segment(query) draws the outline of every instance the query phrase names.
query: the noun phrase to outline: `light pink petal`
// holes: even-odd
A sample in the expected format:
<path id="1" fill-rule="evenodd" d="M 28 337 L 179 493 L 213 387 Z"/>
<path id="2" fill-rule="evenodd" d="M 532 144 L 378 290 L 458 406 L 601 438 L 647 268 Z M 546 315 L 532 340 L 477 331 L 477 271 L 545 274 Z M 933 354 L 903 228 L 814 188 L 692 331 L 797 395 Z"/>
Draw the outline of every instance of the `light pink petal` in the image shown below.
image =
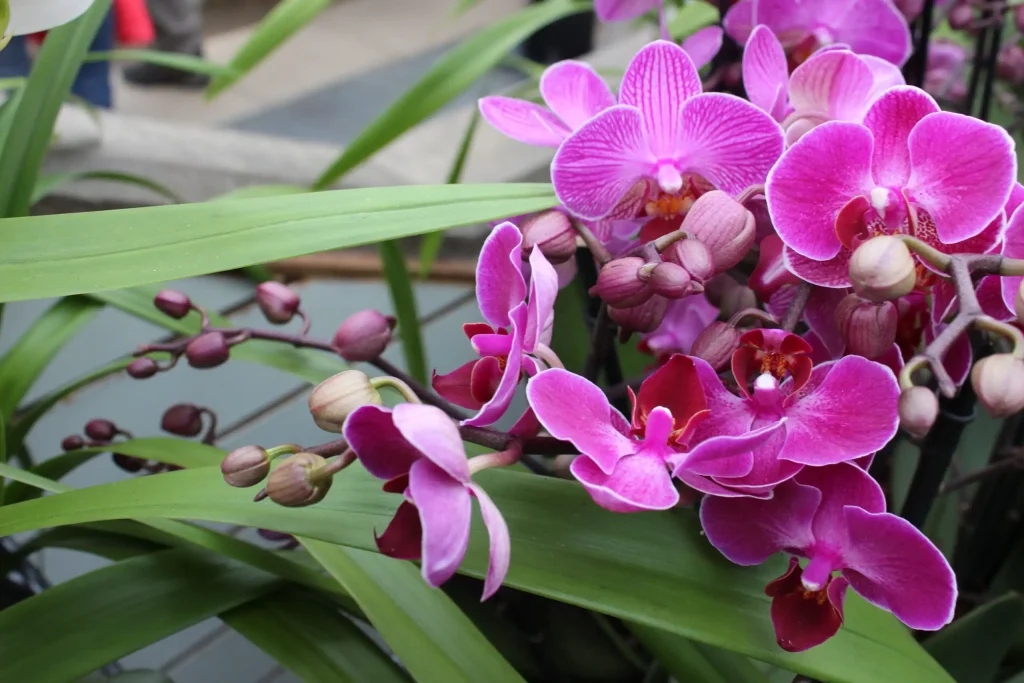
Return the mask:
<path id="1" fill-rule="evenodd" d="M 784 430 L 785 419 L 737 436 L 718 436 L 710 438 L 694 446 L 680 461 L 674 472 L 685 469 L 700 475 L 722 478 L 735 478 L 747 476 L 753 468 L 753 451 L 763 444 L 775 434 Z"/>
<path id="2" fill-rule="evenodd" d="M 909 138 L 910 154 L 913 171 L 906 188 L 907 197 L 931 214 L 939 240 L 946 243 L 959 242 L 982 232 L 1001 212 L 1016 181 L 1017 167 L 1013 141 L 1003 128 L 963 115 L 945 112 L 928 115 L 915 127 Z"/>
<path id="3" fill-rule="evenodd" d="M 655 454 L 643 452 L 627 456 L 618 461 L 613 472 L 607 475 L 590 457 L 577 457 L 571 464 L 570 471 L 599 505 L 615 512 L 631 512 L 651 510 L 664 510 L 675 506 L 679 499 L 679 495 L 672 483 L 671 477 L 663 460 Z"/>
<path id="4" fill-rule="evenodd" d="M 531 273 L 530 290 L 525 337 L 523 346 L 525 353 L 532 353 L 540 343 L 550 342 L 554 311 L 554 305 L 559 286 L 558 275 L 554 268 L 548 261 L 540 249 L 534 249 L 530 257 Z"/>
<path id="5" fill-rule="evenodd" d="M 835 233 L 835 220 L 841 209 L 855 197 L 868 194 L 874 186 L 871 176 L 872 137 L 870 131 L 861 125 L 845 122 L 829 122 L 819 126 L 807 134 L 784 154 L 768 176 L 766 186 L 766 198 L 776 230 L 788 247 L 806 257 L 821 261 L 831 259 L 841 252 L 842 246 Z"/>
<path id="6" fill-rule="evenodd" d="M 621 434 L 620 428 L 628 424 L 624 417 L 611 407 L 606 396 L 602 390 L 584 378 L 562 369 L 552 369 L 541 373 L 528 382 L 526 393 L 530 404 L 542 425 L 554 437 L 569 441 L 606 473 L 612 473 L 619 459 L 634 452 L 637 446 L 636 442 Z"/>
<path id="7" fill-rule="evenodd" d="M 644 135 L 641 111 L 633 107 L 619 105 L 606 110 L 587 122 L 564 142 L 556 154 L 551 166 L 552 180 L 558 199 L 573 213 L 585 219 L 599 219 L 608 214 L 639 179 L 653 173 L 657 159 L 652 155 Z"/>
<path id="8" fill-rule="evenodd" d="M 900 68 L 888 61 L 872 55 L 860 54 L 860 58 L 872 71 L 874 82 L 874 86 L 868 100 L 874 100 L 884 92 L 893 87 L 905 85 L 905 80 Z"/>
<path id="9" fill-rule="evenodd" d="M 874 77 L 869 66 L 851 52 L 839 51 L 828 51 L 817 54 L 801 65 L 793 72 L 789 88 L 790 103 L 796 112 L 819 116 L 827 120 L 844 120 L 858 122 L 870 103 L 869 99 L 874 83 Z"/>
<path id="10" fill-rule="evenodd" d="M 734 196 L 751 186 L 763 184 L 769 171 L 782 154 L 784 143 L 781 128 L 769 115 L 750 103 L 731 95 L 720 93 L 710 93 L 694 97 L 684 104 L 679 122 L 677 157 L 683 170 L 698 172 L 718 188 Z"/>
<path id="11" fill-rule="evenodd" d="M 890 368 L 858 356 L 849 356 L 830 364 L 821 365 L 813 369 L 811 380 L 798 397 L 787 407 L 786 414 L 789 419 L 786 444 L 781 454 L 783 458 L 808 465 L 821 466 L 846 461 L 872 453 L 883 447 L 898 432 L 898 410 L 899 386 Z M 808 388 L 814 382 L 821 382 L 812 391 Z"/>
<path id="12" fill-rule="evenodd" d="M 404 438 L 424 455 L 428 459 L 454 479 L 463 482 L 469 482 L 470 476 L 464 446 L 457 426 L 443 411 L 436 407 L 422 404 L 402 403 L 393 408 L 394 424 Z"/>
<path id="13" fill-rule="evenodd" d="M 481 361 L 475 360 L 465 364 L 448 374 L 439 374 L 435 371 L 432 376 L 431 386 L 437 393 L 450 402 L 462 407 L 473 410 L 478 410 L 484 403 L 475 397 L 472 388 L 472 380 L 476 366 Z"/>
<path id="14" fill-rule="evenodd" d="M 594 9 L 598 17 L 603 21 L 611 22 L 626 21 L 635 18 L 661 5 L 661 0 L 595 0 Z"/>
<path id="15" fill-rule="evenodd" d="M 1011 215 L 1004 234 L 1004 241 L 1001 253 L 1005 257 L 1019 259 L 1024 257 L 1024 210 L 1018 207 Z M 1018 276 L 1000 278 L 1003 301 L 1008 310 L 1014 310 L 1016 296 L 1023 278 Z"/>
<path id="16" fill-rule="evenodd" d="M 1024 185 L 1021 185 L 1019 182 L 1014 184 L 1013 188 L 1005 206 L 1005 211 L 1007 216 L 1012 216 L 1015 211 L 1024 203 Z"/>
<path id="17" fill-rule="evenodd" d="M 864 124 L 874 135 L 874 151 L 872 165 L 875 182 L 881 186 L 898 188 L 905 186 L 911 175 L 911 166 L 909 146 L 909 136 L 916 125 L 926 116 L 941 110 L 929 94 L 918 88 L 902 85 L 884 93 L 875 101 L 865 115 Z"/>
<path id="18" fill-rule="evenodd" d="M 406 501 L 400 505 L 384 533 L 379 536 L 374 532 L 375 542 L 380 553 L 394 559 L 411 560 L 419 560 L 422 556 L 422 541 L 423 533 L 418 510 L 415 505 Z"/>
<path id="19" fill-rule="evenodd" d="M 468 490 L 476 497 L 479 504 L 483 520 L 488 532 L 490 544 L 488 570 L 485 581 L 482 600 L 486 600 L 494 594 L 501 585 L 507 573 L 510 563 L 511 542 L 507 525 L 500 511 L 485 491 L 478 484 L 468 484 Z"/>
<path id="20" fill-rule="evenodd" d="M 845 342 L 835 322 L 835 312 L 838 305 L 847 296 L 847 291 L 843 289 L 834 289 L 816 288 L 812 290 L 805 309 L 804 316 L 811 331 L 816 335 L 819 345 L 823 345 L 831 359 L 840 356 L 845 348 Z"/>
<path id="21" fill-rule="evenodd" d="M 522 303 L 510 313 L 511 332 L 509 336 L 512 341 L 499 384 L 490 400 L 483 406 L 475 416 L 463 421 L 463 425 L 479 427 L 491 426 L 503 416 L 512 400 L 520 378 L 523 356 L 523 337 L 526 325 L 527 303 Z"/>
<path id="22" fill-rule="evenodd" d="M 410 471 L 409 484 L 410 492 L 419 510 L 423 533 L 422 544 L 422 575 L 430 586 L 438 587 L 454 575 L 466 552 L 469 541 L 472 510 L 470 494 L 464 484 L 454 479 L 441 468 L 426 460 L 419 460 Z"/>
<path id="23" fill-rule="evenodd" d="M 675 150 L 680 110 L 686 101 L 701 93 L 702 87 L 700 79 L 691 59 L 681 47 L 668 41 L 658 40 L 647 45 L 639 51 L 628 66 L 624 75 L 619 94 L 621 104 L 633 106 L 640 110 L 650 150 L 659 159 L 671 158 Z"/>
<path id="24" fill-rule="evenodd" d="M 907 521 L 888 513 L 871 513 L 857 507 L 849 506 L 844 510 L 850 541 L 843 553 L 844 565 L 843 574 L 849 581 L 852 588 L 869 602 L 888 610 L 911 628 L 922 630 L 937 630 L 952 620 L 957 596 L 956 577 L 943 555 L 923 534 Z"/>
<path id="25" fill-rule="evenodd" d="M 843 0 L 840 4 L 833 0 L 817 0 L 813 2 L 795 2 L 791 0 L 753 0 L 752 17 L 754 25 L 761 24 L 767 25 L 777 36 L 787 36 L 795 42 L 799 42 L 804 36 L 836 12 L 830 12 L 828 7 L 821 7 L 842 4 L 849 4 L 849 0 Z"/>
<path id="26" fill-rule="evenodd" d="M 873 513 L 885 512 L 886 504 L 884 492 L 876 481 L 863 469 L 852 463 L 840 463 L 832 466 L 804 468 L 795 478 L 796 483 L 816 488 L 821 491 L 822 499 L 813 521 L 812 530 L 817 542 L 831 548 L 847 548 L 848 539 L 844 506 L 855 506 Z"/>
<path id="27" fill-rule="evenodd" d="M 780 121 L 784 115 L 789 77 L 788 66 L 784 50 L 772 31 L 767 26 L 759 26 L 754 29 L 744 50 L 742 61 L 742 72 L 744 87 L 751 102 Z"/>
<path id="28" fill-rule="evenodd" d="M 830 26 L 835 41 L 848 44 L 853 52 L 872 55 L 902 66 L 910 55 L 912 47 L 910 31 L 905 17 L 895 6 L 891 0 L 858 0 L 852 3 L 848 1 L 831 3 L 838 5 L 844 5 L 849 9 Z M 818 0 L 824 4 L 830 4 L 823 0 Z"/>
<path id="29" fill-rule="evenodd" d="M 740 0 L 729 9 L 724 18 L 723 25 L 728 35 L 741 45 L 747 42 L 755 26 L 753 19 L 753 6 L 754 0 Z"/>
<path id="30" fill-rule="evenodd" d="M 479 99 L 479 109 L 483 118 L 501 133 L 514 140 L 530 145 L 556 147 L 571 133 L 570 129 L 549 110 L 541 105 L 519 99 L 497 96 L 490 96 Z"/>
<path id="31" fill-rule="evenodd" d="M 833 258 L 821 261 L 810 259 L 803 256 L 787 246 L 784 252 L 784 262 L 787 268 L 801 279 L 823 288 L 837 289 L 844 291 L 850 287 L 849 272 L 850 251 L 844 248 Z"/>
<path id="32" fill-rule="evenodd" d="M 526 298 L 526 285 L 521 268 L 521 250 L 522 236 L 518 227 L 509 222 L 504 222 L 495 227 L 485 241 L 479 257 L 476 272 L 476 292 L 479 307 L 486 320 L 496 327 L 503 328 L 510 324 L 509 313 Z"/>
<path id="33" fill-rule="evenodd" d="M 490 357 L 506 356 L 510 354 L 513 343 L 513 337 L 508 334 L 493 334 L 483 333 L 474 336 L 471 340 L 471 344 L 476 352 L 483 357 L 492 356 Z"/>
<path id="34" fill-rule="evenodd" d="M 378 406 L 367 405 L 358 408 L 350 414 L 343 427 L 343 434 L 363 465 L 373 476 L 386 481 L 407 473 L 415 461 L 421 458 L 421 453 L 403 437 L 393 421 L 392 410 Z"/>
<path id="35" fill-rule="evenodd" d="M 700 509 L 700 518 L 705 533 L 710 543 L 732 562 L 745 566 L 761 564 L 776 552 L 784 549 L 798 551 L 813 545 L 812 520 L 821 500 L 821 494 L 817 489 L 790 481 L 779 486 L 771 499 L 736 498 L 710 497 L 703 500 Z"/>
<path id="36" fill-rule="evenodd" d="M 567 60 L 555 64 L 547 68 L 540 80 L 539 86 L 542 97 L 548 106 L 565 124 L 571 130 L 576 130 L 585 122 L 598 113 L 616 104 L 615 99 L 605 81 L 588 64 L 573 60 Z"/>
<path id="37" fill-rule="evenodd" d="M 711 61 L 720 50 L 723 42 L 723 31 L 721 27 L 713 25 L 699 30 L 684 40 L 681 46 L 690 57 L 696 69 L 700 69 Z"/>

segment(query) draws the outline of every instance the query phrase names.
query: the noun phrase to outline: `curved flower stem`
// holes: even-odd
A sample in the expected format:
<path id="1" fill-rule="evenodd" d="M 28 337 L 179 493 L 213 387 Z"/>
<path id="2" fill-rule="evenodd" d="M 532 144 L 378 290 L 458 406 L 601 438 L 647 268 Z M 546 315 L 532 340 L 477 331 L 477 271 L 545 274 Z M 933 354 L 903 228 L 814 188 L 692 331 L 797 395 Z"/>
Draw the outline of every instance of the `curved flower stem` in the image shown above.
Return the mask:
<path id="1" fill-rule="evenodd" d="M 999 275 L 1008 276 L 1024 276 L 1024 260 L 1003 257 L 999 265 L 998 272 Z"/>
<path id="2" fill-rule="evenodd" d="M 343 437 L 333 441 L 318 445 L 301 448 L 301 451 L 315 454 L 326 458 L 344 453 L 349 449 L 347 441 Z"/>
<path id="3" fill-rule="evenodd" d="M 787 310 L 785 315 L 781 322 L 780 327 L 787 332 L 792 332 L 795 328 L 801 317 L 810 297 L 812 290 L 812 285 L 803 281 L 798 287 L 797 294 Z"/>
<path id="4" fill-rule="evenodd" d="M 216 440 L 217 418 L 216 413 L 208 408 L 202 408 L 200 411 L 201 414 L 206 414 L 209 418 L 209 424 L 207 430 L 200 442 L 207 445 L 213 445 Z"/>
<path id="5" fill-rule="evenodd" d="M 612 322 L 608 314 L 608 307 L 606 303 L 602 302 L 594 325 L 589 352 L 585 363 L 583 375 L 588 381 L 595 382 L 608 354 L 611 349 L 613 340 Z"/>
<path id="6" fill-rule="evenodd" d="M 409 385 L 396 377 L 388 376 L 384 376 L 371 379 L 370 384 L 376 389 L 383 387 L 387 387 L 396 391 L 404 397 L 407 402 L 419 404 L 423 403 L 417 394 Z"/>
<path id="7" fill-rule="evenodd" d="M 740 193 L 736 200 L 739 204 L 744 205 L 749 201 L 759 195 L 763 196 L 765 193 L 765 187 L 762 183 L 758 185 L 753 185 L 747 188 Z"/>
<path id="8" fill-rule="evenodd" d="M 473 457 L 469 459 L 468 464 L 471 476 L 485 469 L 501 467 L 507 467 L 518 463 L 523 453 L 522 442 L 518 440 L 513 440 L 505 450 Z"/>
<path id="9" fill-rule="evenodd" d="M 544 344 L 538 344 L 533 353 L 537 358 L 541 360 L 551 368 L 565 369 L 565 366 L 557 355 L 551 348 Z"/>
<path id="10" fill-rule="evenodd" d="M 369 363 L 386 374 L 401 381 L 411 389 L 422 402 L 439 408 L 452 418 L 458 421 L 468 419 L 468 415 L 416 381 L 413 377 L 382 357 L 378 357 Z"/>
<path id="11" fill-rule="evenodd" d="M 546 436 L 540 436 L 525 438 L 492 429 L 467 426 L 460 426 L 460 435 L 464 441 L 477 444 L 496 451 L 508 450 L 513 442 L 520 442 L 523 454 L 532 454 L 546 456 L 553 456 L 567 454 L 577 454 L 578 450 L 570 443 Z"/>
<path id="12" fill-rule="evenodd" d="M 601 242 L 586 225 L 579 221 L 572 221 L 571 223 L 573 228 L 582 239 L 587 248 L 591 253 L 601 267 L 613 258 L 610 253 Z"/>
<path id="13" fill-rule="evenodd" d="M 1024 450 L 1018 448 L 1011 450 L 1007 456 L 975 471 L 957 478 L 941 486 L 939 493 L 941 495 L 958 490 L 992 476 L 1002 474 L 1008 471 L 1024 469 Z"/>
<path id="14" fill-rule="evenodd" d="M 944 271 L 948 269 L 952 257 L 940 251 L 920 240 L 909 235 L 898 235 L 898 238 L 902 240 L 907 247 L 920 258 L 936 268 Z"/>
<path id="15" fill-rule="evenodd" d="M 315 485 L 322 483 L 329 479 L 349 466 L 356 460 L 356 454 L 351 448 L 347 448 L 346 450 L 336 457 L 320 468 L 310 473 L 309 478 L 311 483 Z"/>
<path id="16" fill-rule="evenodd" d="M 729 319 L 727 324 L 732 327 L 736 327 L 747 318 L 754 318 L 771 326 L 776 327 L 780 326 L 779 320 L 773 315 L 760 309 L 752 308 L 739 311 Z"/>

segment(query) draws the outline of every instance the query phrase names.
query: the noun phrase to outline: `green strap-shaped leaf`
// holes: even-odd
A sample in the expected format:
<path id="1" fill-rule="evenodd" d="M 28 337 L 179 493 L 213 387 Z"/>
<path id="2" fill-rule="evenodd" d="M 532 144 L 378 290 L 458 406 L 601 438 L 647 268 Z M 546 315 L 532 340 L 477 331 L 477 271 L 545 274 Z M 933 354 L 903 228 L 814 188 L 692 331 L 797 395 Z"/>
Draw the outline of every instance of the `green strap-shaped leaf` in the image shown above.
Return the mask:
<path id="1" fill-rule="evenodd" d="M 568 15 L 591 9 L 593 3 L 574 0 L 549 0 L 531 6 L 470 36 L 440 59 L 424 77 L 403 94 L 349 144 L 337 159 L 316 182 L 314 189 L 326 189 L 355 167 L 363 163 L 379 150 L 439 110 L 497 64 L 513 49 L 537 30 Z M 509 212 L 506 216 L 517 215 Z"/>
<path id="2" fill-rule="evenodd" d="M 264 573 L 232 561 L 179 550 L 171 550 L 130 559 L 67 581 L 0 612 L 0 680 L 39 683 L 67 683 L 105 664 L 203 620 L 258 597 L 281 585 Z"/>
<path id="3" fill-rule="evenodd" d="M 197 56 L 185 54 L 143 49 L 119 49 L 110 51 L 92 52 L 86 55 L 84 62 L 125 61 L 143 62 L 167 67 L 181 71 L 207 75 L 216 77 L 234 75 L 231 67 L 215 63 Z"/>
<path id="4" fill-rule="evenodd" d="M 549 208 L 557 203 L 549 184 L 495 184 L 370 188 L 237 200 L 0 220 L 0 302 L 109 290 L 212 273 L 325 250 L 379 242 Z"/>
<path id="5" fill-rule="evenodd" d="M 924 646 L 958 683 L 990 683 L 996 680 L 1003 660 L 1014 643 L 1024 635 L 1024 600 L 1017 593 L 1011 593 L 978 608 L 926 640 Z"/>
<path id="6" fill-rule="evenodd" d="M 387 241 L 381 243 L 378 248 L 381 255 L 383 270 L 388 286 L 396 316 L 401 344 L 409 373 L 421 383 L 427 382 L 427 368 L 419 322 L 419 318 L 411 281 L 399 241 Z"/>
<path id="7" fill-rule="evenodd" d="M 221 619 L 267 653 L 306 683 L 398 683 L 410 680 L 355 624 L 339 612 L 307 592 L 293 588 L 286 588 L 221 614 Z"/>
<path id="8" fill-rule="evenodd" d="M 629 624 L 630 629 L 659 662 L 676 680 L 691 683 L 769 683 L 768 678 L 748 659 L 740 655 L 687 639 L 672 633 L 640 624 Z"/>
<path id="9" fill-rule="evenodd" d="M 33 205 L 62 187 L 72 182 L 83 180 L 101 180 L 139 186 L 178 204 L 183 201 L 180 196 L 160 183 L 138 175 L 114 171 L 101 171 L 97 170 L 71 173 L 44 175 L 39 176 L 35 185 L 31 201 Z"/>
<path id="10" fill-rule="evenodd" d="M 413 565 L 369 552 L 308 539 L 300 539 L 305 547 L 342 585 L 359 605 L 363 612 L 419 683 L 452 683 L 457 681 L 520 682 L 524 681 L 457 606 L 443 593 L 426 585 Z"/>
<path id="11" fill-rule="evenodd" d="M 833 683 L 873 683 L 891 679 L 906 683 L 946 683 L 952 680 L 895 618 L 850 593 L 846 603 L 844 628 L 822 646 L 795 655 L 778 648 L 763 586 L 784 572 L 785 558 L 779 557 L 759 568 L 740 568 L 725 561 L 703 538 L 696 515 L 689 511 L 624 516 L 600 509 L 575 483 L 506 471 L 482 473 L 476 478 L 506 517 L 512 540 L 512 561 L 506 583 L 513 587 L 667 631 Z M 205 520 L 275 529 L 302 537 L 373 550 L 373 531 L 384 529 L 402 497 L 380 491 L 380 483 L 356 466 L 347 469 L 326 499 L 313 507 L 294 509 L 251 502 L 251 492 L 226 488 L 218 468 L 189 470 L 102 485 L 0 508 L 0 536 L 47 527 L 110 519 L 167 517 Z M 461 572 L 480 578 L 487 573 L 487 535 L 477 522 Z"/>
<path id="12" fill-rule="evenodd" d="M 102 304 L 84 297 L 69 297 L 53 305 L 47 312 L 37 319 L 0 361 L 0 415 L 9 420 L 26 394 L 53 358 L 84 325 L 92 321 L 102 308 Z"/>

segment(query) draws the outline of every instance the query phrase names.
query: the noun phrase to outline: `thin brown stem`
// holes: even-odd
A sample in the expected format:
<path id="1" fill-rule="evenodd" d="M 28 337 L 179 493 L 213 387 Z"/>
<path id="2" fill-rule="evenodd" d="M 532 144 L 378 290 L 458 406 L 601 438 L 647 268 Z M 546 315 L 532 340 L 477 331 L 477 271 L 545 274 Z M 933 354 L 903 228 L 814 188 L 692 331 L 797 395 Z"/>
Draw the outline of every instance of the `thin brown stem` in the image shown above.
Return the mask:
<path id="1" fill-rule="evenodd" d="M 812 291 L 812 287 L 809 283 L 803 282 L 798 287 L 796 295 L 786 312 L 782 320 L 780 325 L 782 329 L 788 332 L 792 332 L 795 328 L 799 321 L 809 300 Z"/>
<path id="2" fill-rule="evenodd" d="M 524 454 L 531 454 L 545 456 L 552 456 L 579 453 L 571 443 L 559 440 L 552 437 L 541 436 L 525 438 L 492 429 L 467 426 L 460 426 L 460 433 L 463 440 L 480 445 L 495 451 L 504 451 L 510 448 L 512 444 L 518 441 Z"/>
<path id="3" fill-rule="evenodd" d="M 608 313 L 608 303 L 602 302 L 594 325 L 589 352 L 585 363 L 583 376 L 591 382 L 595 382 L 608 354 L 611 349 L 613 338 L 612 321 Z"/>
<path id="4" fill-rule="evenodd" d="M 954 479 L 944 484 L 939 491 L 940 495 L 958 490 L 992 476 L 998 475 L 1016 469 L 1024 469 L 1024 451 L 1020 449 L 1011 449 L 1010 455 L 987 466 L 970 473 Z"/>
<path id="5" fill-rule="evenodd" d="M 577 233 L 582 239 L 587 248 L 591 253 L 600 267 L 604 265 L 609 261 L 613 259 L 608 250 L 586 225 L 579 221 L 572 221 L 572 226 Z"/>

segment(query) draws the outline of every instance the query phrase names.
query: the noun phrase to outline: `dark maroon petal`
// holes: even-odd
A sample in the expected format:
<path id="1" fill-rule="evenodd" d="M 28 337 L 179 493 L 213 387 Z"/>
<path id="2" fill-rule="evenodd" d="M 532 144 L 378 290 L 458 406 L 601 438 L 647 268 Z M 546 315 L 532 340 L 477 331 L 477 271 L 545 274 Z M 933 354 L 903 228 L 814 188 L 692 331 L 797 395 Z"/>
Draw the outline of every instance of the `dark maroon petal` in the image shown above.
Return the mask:
<path id="1" fill-rule="evenodd" d="M 772 597 L 771 615 L 779 646 L 790 652 L 801 652 L 824 642 L 836 634 L 843 622 L 842 609 L 846 586 L 845 578 L 831 580 L 821 591 L 806 591 L 801 584 L 802 571 L 796 558 L 791 558 L 789 568 L 785 574 L 767 585 L 765 592 Z"/>
<path id="2" fill-rule="evenodd" d="M 699 419 L 707 415 L 707 400 L 692 358 L 677 354 L 644 381 L 636 398 L 634 414 L 634 429 L 646 423 L 647 416 L 657 407 L 667 408 L 671 412 L 674 422 L 673 437 L 678 439 L 695 426 Z"/>
<path id="3" fill-rule="evenodd" d="M 502 362 L 497 358 L 492 356 L 486 356 L 475 363 L 470 378 L 470 392 L 473 399 L 482 405 L 493 398 L 501 382 L 503 374 Z"/>
<path id="4" fill-rule="evenodd" d="M 385 555 L 396 559 L 417 560 L 421 558 L 422 530 L 418 509 L 412 504 L 408 502 L 403 502 L 396 512 L 394 517 L 383 534 L 379 536 L 375 535 L 375 541 L 380 552 Z"/>

